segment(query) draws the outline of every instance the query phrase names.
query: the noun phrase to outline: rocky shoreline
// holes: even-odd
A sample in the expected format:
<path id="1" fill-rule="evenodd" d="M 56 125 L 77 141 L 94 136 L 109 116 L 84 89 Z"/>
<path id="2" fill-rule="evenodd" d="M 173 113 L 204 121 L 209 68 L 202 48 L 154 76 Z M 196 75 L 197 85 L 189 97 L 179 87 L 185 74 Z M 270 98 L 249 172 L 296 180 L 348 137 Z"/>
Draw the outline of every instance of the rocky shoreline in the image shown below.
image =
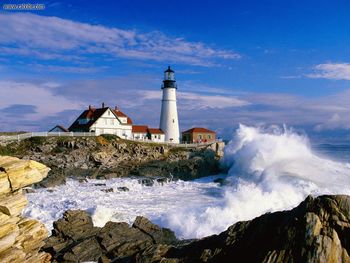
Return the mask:
<path id="1" fill-rule="evenodd" d="M 6 154 L 29 160 L 34 160 L 44 164 L 51 168 L 51 170 L 47 178 L 35 186 L 40 187 L 49 187 L 64 184 L 67 177 L 72 177 L 76 179 L 90 178 L 95 179 L 108 179 L 118 177 L 132 176 L 145 177 L 153 177 L 157 178 L 161 177 L 188 180 L 219 173 L 221 171 L 219 161 L 223 154 L 224 143 L 216 143 L 206 146 L 194 148 L 181 148 L 158 144 L 126 141 L 113 136 L 100 136 L 96 137 L 33 137 L 20 142 L 14 142 L 0 147 L 0 154 Z"/>
<path id="2" fill-rule="evenodd" d="M 252 220 L 235 223 L 222 233 L 196 240 L 178 240 L 171 230 L 157 226 L 144 217 L 137 217 L 132 226 L 125 223 L 108 222 L 102 227 L 94 227 L 89 213 L 82 211 L 66 211 L 61 219 L 55 221 L 51 237 L 46 238 L 48 233 L 43 224 L 35 220 L 22 217 L 21 212 L 27 204 L 26 198 L 22 193 L 22 187 L 38 182 L 47 176 L 49 168 L 35 161 L 21 160 L 17 158 L 0 156 L 0 262 L 73 262 L 96 261 L 105 263 L 114 262 L 152 263 L 157 262 L 178 263 L 207 262 L 260 262 L 271 263 L 294 262 L 350 262 L 350 196 L 340 195 L 327 195 L 314 198 L 310 196 L 298 206 L 292 210 L 265 214 Z"/>
<path id="3" fill-rule="evenodd" d="M 132 226 L 124 223 L 107 222 L 103 228 L 94 227 L 90 216 L 85 211 L 67 211 L 62 218 L 55 222 L 51 237 L 47 238 L 43 251 L 51 254 L 55 262 L 80 262 L 84 261 L 150 263 L 158 262 L 177 263 L 210 262 L 265 262 L 271 263 L 294 262 L 317 262 L 321 263 L 350 262 L 349 252 L 350 248 L 350 196 L 322 196 L 315 198 L 310 196 L 298 206 L 292 210 L 265 214 L 252 220 L 235 223 L 222 233 L 197 240 L 185 240 L 179 241 L 171 230 L 157 226 L 144 217 L 137 217 Z"/>

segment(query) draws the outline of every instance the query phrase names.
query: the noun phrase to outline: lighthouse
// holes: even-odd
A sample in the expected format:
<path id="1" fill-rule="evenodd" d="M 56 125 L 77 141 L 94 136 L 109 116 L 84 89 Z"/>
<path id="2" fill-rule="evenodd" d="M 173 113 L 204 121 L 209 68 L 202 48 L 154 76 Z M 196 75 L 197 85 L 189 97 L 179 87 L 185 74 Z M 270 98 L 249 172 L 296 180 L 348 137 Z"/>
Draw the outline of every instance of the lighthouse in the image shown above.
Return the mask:
<path id="1" fill-rule="evenodd" d="M 161 88 L 163 92 L 162 97 L 162 101 L 160 121 L 160 128 L 165 134 L 165 141 L 175 143 L 179 143 L 180 139 L 179 126 L 177 109 L 176 98 L 176 93 L 177 87 L 175 78 L 173 70 L 168 65 L 168 69 L 164 71 L 164 78 L 163 83 Z"/>

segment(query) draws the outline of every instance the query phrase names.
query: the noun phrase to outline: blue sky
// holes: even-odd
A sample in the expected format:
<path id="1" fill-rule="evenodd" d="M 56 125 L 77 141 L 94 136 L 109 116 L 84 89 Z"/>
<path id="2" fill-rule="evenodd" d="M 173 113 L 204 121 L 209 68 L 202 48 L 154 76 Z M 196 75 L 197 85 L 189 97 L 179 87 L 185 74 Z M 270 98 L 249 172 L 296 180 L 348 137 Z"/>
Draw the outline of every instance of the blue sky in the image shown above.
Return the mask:
<path id="1" fill-rule="evenodd" d="M 156 1 L 135 1 L 119 0 L 102 3 L 97 1 L 43 1 L 46 10 L 34 11 L 0 11 L 0 130 L 46 130 L 58 123 L 68 126 L 88 104 L 97 106 L 104 102 L 111 106 L 117 105 L 137 123 L 158 126 L 161 94 L 160 87 L 164 70 L 169 64 L 175 69 L 178 86 L 178 106 L 181 130 L 194 126 L 203 126 L 216 130 L 221 136 L 228 137 L 239 123 L 258 125 L 286 124 L 308 133 L 316 138 L 324 135 L 350 140 L 350 44 L 350 1 Z M 21 1 L 6 1 L 1 4 L 22 3 Z"/>

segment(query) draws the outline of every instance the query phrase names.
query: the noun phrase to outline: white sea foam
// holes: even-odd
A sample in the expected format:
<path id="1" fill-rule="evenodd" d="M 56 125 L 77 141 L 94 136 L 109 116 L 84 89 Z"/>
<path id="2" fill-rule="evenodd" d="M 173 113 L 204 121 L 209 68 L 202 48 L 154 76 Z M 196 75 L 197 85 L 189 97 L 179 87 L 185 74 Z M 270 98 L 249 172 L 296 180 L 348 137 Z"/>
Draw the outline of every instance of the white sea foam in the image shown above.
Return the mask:
<path id="1" fill-rule="evenodd" d="M 25 215 L 40 219 L 51 229 L 53 221 L 59 218 L 66 209 L 85 209 L 91 213 L 95 225 L 102 226 L 107 220 L 132 222 L 137 215 L 144 215 L 157 223 L 175 230 L 176 234 L 183 238 L 201 237 L 223 231 L 230 225 L 237 221 L 250 219 L 267 212 L 289 209 L 297 205 L 309 194 L 317 195 L 322 194 L 350 194 L 350 165 L 346 163 L 341 163 L 319 156 L 312 151 L 307 138 L 286 129 L 265 130 L 241 125 L 231 142 L 225 147 L 225 156 L 223 161 L 229 168 L 227 180 L 231 182 L 228 186 L 220 187 L 212 182 L 214 176 L 190 182 L 177 181 L 164 184 L 156 184 L 151 187 L 143 186 L 135 179 L 90 180 L 84 183 L 68 180 L 67 185 L 54 188 L 52 193 L 45 189 L 40 189 L 36 193 L 28 194 L 30 204 L 25 211 Z M 116 189 L 121 186 L 126 186 L 131 190 L 127 192 L 121 192 Z M 113 187 L 114 192 L 104 192 L 100 190 Z M 105 183 L 107 186 L 98 186 L 97 183 Z"/>
<path id="2" fill-rule="evenodd" d="M 170 215 L 165 219 L 170 226 L 183 236 L 188 237 L 200 237 L 222 231 L 234 222 L 251 219 L 264 213 L 293 208 L 298 204 L 309 194 L 317 195 L 324 194 L 350 194 L 350 165 L 346 163 L 341 163 L 320 157 L 313 153 L 306 137 L 285 129 L 277 129 L 266 131 L 257 128 L 240 125 L 232 141 L 227 145 L 223 162 L 230 168 L 228 179 L 232 181 L 232 185 L 225 188 L 224 200 L 220 206 L 209 207 L 202 214 L 195 211 L 188 211 L 174 215 Z M 182 222 L 186 222 L 186 226 L 182 226 Z"/>

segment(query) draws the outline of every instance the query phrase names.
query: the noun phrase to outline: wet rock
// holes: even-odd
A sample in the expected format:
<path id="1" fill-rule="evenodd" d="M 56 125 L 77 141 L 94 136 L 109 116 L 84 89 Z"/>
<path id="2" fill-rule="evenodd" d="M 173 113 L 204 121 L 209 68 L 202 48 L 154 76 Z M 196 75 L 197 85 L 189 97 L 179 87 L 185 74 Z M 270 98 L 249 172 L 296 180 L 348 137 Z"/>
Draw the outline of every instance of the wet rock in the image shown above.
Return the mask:
<path id="1" fill-rule="evenodd" d="M 149 187 L 154 185 L 154 183 L 153 179 L 147 178 L 142 178 L 144 179 L 139 179 L 138 182 L 144 186 L 149 186 Z"/>
<path id="2" fill-rule="evenodd" d="M 63 218 L 62 218 L 54 222 L 54 228 L 52 234 L 53 236 L 57 236 L 62 237 L 66 239 L 71 239 L 74 241 L 91 236 L 95 234 L 98 229 L 94 228 L 92 220 L 90 216 L 86 211 L 80 210 L 69 210 L 64 213 Z"/>
<path id="3" fill-rule="evenodd" d="M 107 193 L 111 192 L 114 192 L 113 188 L 107 188 L 106 189 L 102 189 L 100 190 Z"/>
<path id="4" fill-rule="evenodd" d="M 50 253 L 57 262 L 81 262 L 85 261 L 114 262 L 130 262 L 131 258 L 137 253 L 160 242 L 168 244 L 178 242 L 173 232 L 168 229 L 162 228 L 154 224 L 147 219 L 139 216 L 131 227 L 127 223 L 107 222 L 105 226 L 101 228 L 92 226 L 92 221 L 88 213 L 79 210 L 77 211 L 68 211 L 64 213 L 63 218 L 54 223 L 54 229 L 51 236 L 47 239 L 43 250 Z"/>
<path id="5" fill-rule="evenodd" d="M 129 191 L 129 188 L 125 187 L 117 187 L 117 190 L 120 191 L 125 191 L 123 192 Z"/>
<path id="6" fill-rule="evenodd" d="M 154 242 L 154 243 L 161 244 L 172 244 L 176 242 L 177 240 L 176 236 L 175 236 L 174 232 L 169 229 L 165 228 L 161 228 L 158 226 L 154 224 L 146 218 L 141 216 L 138 216 L 135 220 L 132 226 L 134 228 L 136 228 L 140 230 L 150 236 Z"/>

